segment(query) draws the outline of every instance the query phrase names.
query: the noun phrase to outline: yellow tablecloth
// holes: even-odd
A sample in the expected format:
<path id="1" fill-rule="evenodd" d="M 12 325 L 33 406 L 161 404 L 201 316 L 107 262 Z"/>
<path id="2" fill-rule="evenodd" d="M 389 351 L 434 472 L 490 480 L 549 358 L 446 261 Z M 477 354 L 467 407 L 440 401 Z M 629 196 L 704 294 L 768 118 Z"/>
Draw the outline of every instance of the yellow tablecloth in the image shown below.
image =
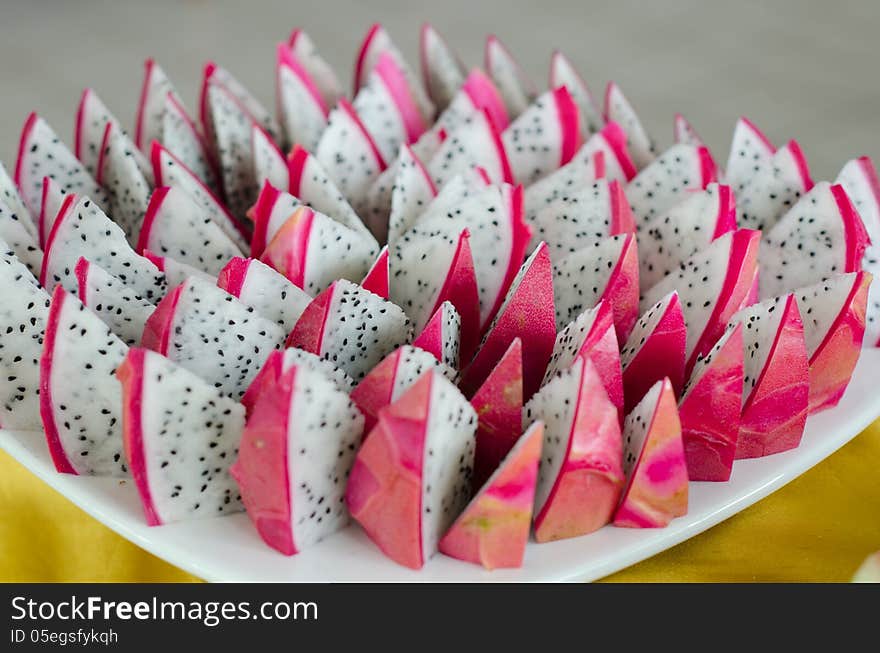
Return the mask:
<path id="1" fill-rule="evenodd" d="M 759 503 L 691 540 L 608 578 L 612 581 L 848 581 L 864 558 L 880 547 L 880 420 L 845 447 L 806 474 Z M 128 581 L 132 582 L 191 581 L 198 580 L 158 559 L 113 533 L 28 473 L 6 454 L 0 451 L 0 581 Z"/>

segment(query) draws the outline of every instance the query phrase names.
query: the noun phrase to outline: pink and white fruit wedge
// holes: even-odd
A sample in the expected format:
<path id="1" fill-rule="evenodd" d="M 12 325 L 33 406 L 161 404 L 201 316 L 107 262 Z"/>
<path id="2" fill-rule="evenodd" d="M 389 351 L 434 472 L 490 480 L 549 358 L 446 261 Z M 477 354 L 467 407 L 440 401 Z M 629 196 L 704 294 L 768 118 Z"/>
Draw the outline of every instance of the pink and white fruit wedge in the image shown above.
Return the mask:
<path id="1" fill-rule="evenodd" d="M 136 243 L 153 188 L 153 177 L 149 164 L 145 165 L 146 175 L 139 161 L 142 156 L 128 137 L 117 124 L 108 121 L 103 137 L 97 168 L 96 181 L 103 186 L 109 197 L 109 214 L 113 216 L 114 221 L 122 227 L 131 243 Z"/>
<path id="2" fill-rule="evenodd" d="M 474 167 L 484 168 L 493 184 L 513 183 L 513 173 L 503 140 L 490 115 L 486 110 L 476 112 L 450 133 L 427 163 L 427 168 L 436 187 L 440 189 L 456 175 L 464 173 Z"/>
<path id="3" fill-rule="evenodd" d="M 522 435 L 492 475 L 482 486 L 439 543 L 440 552 L 457 559 L 481 565 L 488 569 L 521 567 L 530 530 L 539 462 L 543 438 L 543 424 L 537 421 Z"/>
<path id="4" fill-rule="evenodd" d="M 735 126 L 724 176 L 725 182 L 730 185 L 736 195 L 740 194 L 753 178 L 763 175 L 764 171 L 770 167 L 776 148 L 758 127 L 748 119 L 740 116 Z"/>
<path id="5" fill-rule="evenodd" d="M 309 35 L 302 28 L 294 28 L 287 41 L 290 51 L 300 64 L 307 72 L 318 89 L 327 107 L 334 106 L 339 98 L 343 95 L 342 86 L 335 72 L 320 53 Z"/>
<path id="6" fill-rule="evenodd" d="M 761 297 L 773 297 L 806 285 L 820 282 L 835 273 L 849 273 L 861 270 L 864 253 L 869 241 L 868 234 L 860 217 L 842 186 L 820 182 L 785 214 L 765 236 L 759 257 L 761 268 Z"/>
<path id="7" fill-rule="evenodd" d="M 265 182 L 257 201 L 247 214 L 253 223 L 253 234 L 250 245 L 250 252 L 252 257 L 260 257 L 265 250 L 266 245 L 270 242 L 281 227 L 303 203 L 298 198 L 287 192 L 276 188 L 271 183 Z"/>
<path id="8" fill-rule="evenodd" d="M 80 301 L 91 310 L 129 347 L 140 343 L 145 323 L 156 308 L 153 304 L 139 296 L 119 279 L 100 267 L 84 258 L 80 258 L 76 265 L 75 272 L 78 286 L 77 295 Z"/>
<path id="9" fill-rule="evenodd" d="M 121 391 L 113 375 L 129 349 L 99 318 L 72 295 L 59 286 L 54 292 L 47 322 L 40 367 L 40 411 L 50 453 L 57 470 L 64 473 L 103 476 L 128 476 L 122 448 Z"/>
<path id="10" fill-rule="evenodd" d="M 315 80 L 286 42 L 276 47 L 276 111 L 286 138 L 286 142 L 293 145 L 300 145 L 310 150 L 315 148 L 327 123 L 329 108 Z"/>
<path id="11" fill-rule="evenodd" d="M 38 276 L 42 265 L 43 252 L 26 224 L 31 222 L 27 215 L 20 216 L 15 213 L 0 199 L 0 240 L 4 243 L 3 247 L 8 249 L 23 263 L 27 266 L 31 273 Z"/>
<path id="12" fill-rule="evenodd" d="M 682 433 L 674 392 L 670 383 L 664 380 L 657 382 L 627 417 L 624 426 L 624 468 L 627 480 L 620 505 L 614 515 L 614 525 L 620 527 L 643 528 L 666 527 L 674 518 L 686 515 L 688 507 L 688 475 L 682 439 Z"/>
<path id="13" fill-rule="evenodd" d="M 612 310 L 618 342 L 625 342 L 639 316 L 639 292 L 637 244 L 634 234 L 623 234 L 597 241 L 555 262 L 554 267 L 554 293 L 557 329 L 561 329 L 585 310 L 594 306 L 600 301 L 606 301 Z"/>
<path id="14" fill-rule="evenodd" d="M 672 292 L 650 307 L 640 318 L 620 352 L 625 403 L 624 410 L 628 414 L 658 381 L 668 379 L 676 395 L 680 394 L 684 381 L 687 331 L 678 292 Z"/>
<path id="15" fill-rule="evenodd" d="M 442 132 L 451 133 L 479 112 L 486 112 L 495 128 L 500 131 L 505 131 L 510 121 L 503 99 L 493 83 L 482 70 L 475 68 L 468 75 L 448 106 L 437 118 L 434 124 L 415 146 L 421 157 L 424 153 L 420 151 L 429 144 L 426 140 L 428 135 L 439 136 Z"/>
<path id="16" fill-rule="evenodd" d="M 334 282 L 311 302 L 305 310 L 287 340 L 287 346 L 300 348 L 332 361 L 352 377 L 355 381 L 359 381 L 388 354 L 411 339 L 411 329 L 409 321 L 401 308 L 353 283 L 341 279 Z"/>
<path id="17" fill-rule="evenodd" d="M 809 363 L 804 336 L 804 327 L 794 294 L 790 294 L 777 299 L 768 300 L 745 309 L 733 317 L 732 324 L 742 323 L 743 327 L 744 349 L 747 354 L 744 361 L 744 386 L 740 427 L 736 453 L 736 459 L 765 456 L 797 447 L 801 439 L 809 407 Z"/>
<path id="18" fill-rule="evenodd" d="M 271 547 L 286 555 L 293 555 L 318 542 L 344 527 L 349 522 L 344 500 L 345 486 L 363 430 L 363 418 L 349 397 L 321 373 L 304 366 L 293 366 L 273 385 L 261 394 L 248 418 L 238 450 L 238 457 L 229 471 L 238 484 L 242 500 L 250 518 L 263 540 Z"/>
<path id="19" fill-rule="evenodd" d="M 30 212 L 20 194 L 16 184 L 8 173 L 6 168 L 0 161 L 0 204 L 4 205 L 8 210 L 12 214 L 22 221 L 23 225 L 33 238 L 37 238 L 38 233 L 35 220 L 38 216 Z"/>
<path id="20" fill-rule="evenodd" d="M 50 177 L 45 177 L 42 182 L 41 191 L 41 199 L 37 225 L 38 242 L 41 247 L 45 247 L 49 235 L 60 214 L 69 210 L 74 206 L 79 197 L 74 193 L 69 193 L 62 188 L 60 184 Z"/>
<path id="21" fill-rule="evenodd" d="M 371 224 L 380 241 L 384 237 L 391 246 L 397 241 L 411 228 L 437 195 L 437 190 L 427 170 L 409 146 L 403 146 L 398 157 L 397 170 L 391 194 L 391 204 L 387 223 Z"/>
<path id="22" fill-rule="evenodd" d="M 87 87 L 83 92 L 77 109 L 74 138 L 74 153 L 89 173 L 101 184 L 98 162 L 102 155 L 104 147 L 102 146 L 108 124 L 112 124 L 115 130 L 123 131 L 118 119 L 112 114 L 94 90 Z M 150 175 L 150 164 L 147 158 L 138 150 L 133 148 L 130 153 L 135 160 L 139 170 L 145 175 Z"/>
<path id="23" fill-rule="evenodd" d="M 434 355 L 438 360 L 454 370 L 459 370 L 461 359 L 461 316 L 453 304 L 449 301 L 444 301 L 439 307 L 420 334 L 415 337 L 412 344 Z"/>
<path id="24" fill-rule="evenodd" d="M 792 140 L 774 153 L 768 165 L 754 174 L 748 183 L 737 195 L 738 223 L 741 227 L 769 231 L 781 216 L 795 204 L 801 196 L 809 192 L 814 185 L 805 156 L 796 141 Z"/>
<path id="25" fill-rule="evenodd" d="M 337 279 L 345 279 L 358 282 L 365 276 L 378 252 L 375 248 L 375 241 L 365 240 L 357 233 L 325 215 L 301 205 L 280 228 L 262 254 L 261 259 L 285 276 L 296 286 L 315 296 Z"/>
<path id="26" fill-rule="evenodd" d="M 490 374 L 471 399 L 471 404 L 478 415 L 473 481 L 475 489 L 481 487 L 496 470 L 518 440 L 522 432 L 523 385 L 522 344 L 521 338 L 515 338 Z"/>
<path id="27" fill-rule="evenodd" d="M 722 335 L 727 323 L 736 312 L 753 302 L 758 274 L 758 248 L 760 241 L 760 232 L 741 229 L 717 238 L 708 247 L 689 258 L 643 294 L 640 305 L 643 311 L 673 291 L 678 291 L 688 332 L 685 373 L 689 376 L 698 356 L 705 356 Z"/>
<path id="28" fill-rule="evenodd" d="M 679 414 L 689 479 L 693 481 L 729 481 L 737 445 L 742 404 L 744 365 L 743 326 L 739 324 L 727 331 L 706 356 L 698 360 L 691 377 L 683 390 L 679 404 Z"/>
<path id="29" fill-rule="evenodd" d="M 513 281 L 496 316 L 488 328 L 473 361 L 464 370 L 460 384 L 466 395 L 471 396 L 483 383 L 515 338 L 519 337 L 522 341 L 523 393 L 527 401 L 539 388 L 552 352 L 556 334 L 553 295 L 553 272 L 548 247 L 542 242 L 523 264 Z"/>
<path id="30" fill-rule="evenodd" d="M 45 176 L 55 181 L 65 193 L 79 193 L 89 195 L 102 207 L 109 207 L 108 195 L 63 143 L 49 125 L 35 113 L 31 113 L 25 121 L 21 135 L 14 176 L 15 183 L 31 215 L 40 215 L 43 194 L 43 180 Z"/>
<path id="31" fill-rule="evenodd" d="M 635 110 L 618 85 L 614 82 L 608 82 L 604 98 L 604 117 L 607 122 L 614 121 L 622 127 L 627 136 L 627 147 L 637 168 L 641 170 L 653 162 L 656 157 L 656 148 L 653 140 L 648 134 Z"/>
<path id="32" fill-rule="evenodd" d="M 532 183 L 563 166 L 571 160 L 581 145 L 580 113 L 571 95 L 564 85 L 540 96 L 513 122 L 502 132 L 502 140 L 515 182 L 527 185 Z"/>
<path id="33" fill-rule="evenodd" d="M 217 278 L 213 276 L 187 264 L 176 260 L 169 256 L 162 256 L 145 249 L 142 253 L 143 257 L 148 260 L 164 275 L 167 287 L 173 288 L 191 277 L 196 277 L 213 284 Z"/>
<path id="34" fill-rule="evenodd" d="M 578 536 L 595 531 L 609 522 L 618 503 L 624 480 L 622 464 L 622 442 L 618 410 L 607 397 L 601 380 L 590 359 L 578 358 L 572 366 L 555 377 L 527 404 L 523 413 L 523 425 L 527 426 L 539 420 L 544 423 L 544 440 L 535 501 L 535 537 L 538 543 Z"/>
<path id="35" fill-rule="evenodd" d="M 690 191 L 696 191 L 704 189 L 711 183 L 717 180 L 716 166 L 707 148 L 677 143 L 662 153 L 649 165 L 641 170 L 637 176 L 627 186 L 626 193 L 637 224 L 640 230 L 651 219 L 666 212 L 676 204 L 688 197 Z"/>
<path id="36" fill-rule="evenodd" d="M 449 104 L 464 81 L 467 71 L 460 59 L 452 50 L 446 41 L 430 23 L 424 23 L 420 32 L 420 60 L 422 76 L 427 93 L 439 111 L 444 110 Z"/>
<path id="37" fill-rule="evenodd" d="M 312 299 L 306 292 L 295 286 L 282 275 L 258 260 L 233 257 L 220 272 L 217 278 L 217 286 L 251 308 L 259 315 L 275 322 L 287 333 L 291 331 L 301 315 Z"/>
<path id="38" fill-rule="evenodd" d="M 271 352 L 282 345 L 285 335 L 284 330 L 275 323 L 256 314 L 252 309 L 221 289 L 200 278 L 191 277 L 167 294 L 147 322 L 142 339 L 142 345 L 165 356 L 211 383 L 221 392 L 239 400 Z"/>
<path id="39" fill-rule="evenodd" d="M 874 165 L 869 157 L 862 157 L 848 161 L 838 175 L 836 183 L 842 185 L 859 214 L 870 238 L 871 242 L 866 249 L 862 264 L 863 269 L 872 274 L 876 280 L 880 275 L 880 182 Z M 866 318 L 866 330 L 864 340 L 866 346 L 880 346 L 880 282 L 872 283 L 869 293 Z"/>
<path id="40" fill-rule="evenodd" d="M 696 146 L 704 146 L 705 143 L 691 123 L 681 114 L 677 113 L 674 118 L 674 142 Z"/>
<path id="41" fill-rule="evenodd" d="M 147 524 L 151 526 L 218 516 L 242 510 L 238 489 L 229 471 L 239 446 L 244 426 L 244 409 L 201 378 L 157 353 L 139 348 L 132 348 L 116 372 L 122 388 L 122 415 L 124 452 L 144 510 Z"/>
<path id="42" fill-rule="evenodd" d="M 418 569 L 436 552 L 441 537 L 464 508 L 470 494 L 476 413 L 455 386 L 436 371 L 424 374 L 403 396 L 380 413 L 378 424 L 369 434 L 357 454 L 346 491 L 346 502 L 351 514 L 386 556 L 406 567 Z"/>
<path id="43" fill-rule="evenodd" d="M 601 130 L 605 122 L 590 90 L 584 79 L 566 56 L 559 50 L 553 52 L 551 59 L 549 78 L 549 88 L 566 87 L 580 110 L 580 125 L 582 134 L 587 137 Z"/>
<path id="44" fill-rule="evenodd" d="M 522 69 L 502 42 L 494 35 L 488 35 L 484 51 L 484 67 L 501 94 L 511 118 L 515 118 L 524 112 L 536 94 L 533 83 L 526 77 Z"/>
<path id="45" fill-rule="evenodd" d="M 388 249 L 387 245 L 380 250 L 376 259 L 370 267 L 360 284 L 362 287 L 386 300 L 390 298 L 390 279 L 389 281 L 390 267 Z"/>

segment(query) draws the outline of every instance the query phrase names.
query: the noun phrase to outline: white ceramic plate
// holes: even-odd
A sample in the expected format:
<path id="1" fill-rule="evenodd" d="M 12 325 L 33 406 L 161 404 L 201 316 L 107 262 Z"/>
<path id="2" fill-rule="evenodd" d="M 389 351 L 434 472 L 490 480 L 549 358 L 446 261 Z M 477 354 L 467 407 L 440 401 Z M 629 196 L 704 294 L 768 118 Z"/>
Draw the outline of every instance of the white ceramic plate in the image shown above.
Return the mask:
<path id="1" fill-rule="evenodd" d="M 420 571 L 407 570 L 384 557 L 359 528 L 352 526 L 293 558 L 284 556 L 265 546 L 244 514 L 150 528 L 145 525 L 136 490 L 131 482 L 66 475 L 55 472 L 41 433 L 0 431 L 0 445 L 28 469 L 101 522 L 144 549 L 197 576 L 210 581 L 280 581 L 303 582 L 364 581 L 580 581 L 597 579 L 647 558 L 701 532 L 758 501 L 820 462 L 880 417 L 877 372 L 880 367 L 880 350 L 865 350 L 848 389 L 838 407 L 810 418 L 801 445 L 795 450 L 760 459 L 736 461 L 729 483 L 691 483 L 688 515 L 673 521 L 668 528 L 639 530 L 607 527 L 587 536 L 545 544 L 529 543 L 522 569 L 486 571 L 480 567 L 437 555 Z"/>

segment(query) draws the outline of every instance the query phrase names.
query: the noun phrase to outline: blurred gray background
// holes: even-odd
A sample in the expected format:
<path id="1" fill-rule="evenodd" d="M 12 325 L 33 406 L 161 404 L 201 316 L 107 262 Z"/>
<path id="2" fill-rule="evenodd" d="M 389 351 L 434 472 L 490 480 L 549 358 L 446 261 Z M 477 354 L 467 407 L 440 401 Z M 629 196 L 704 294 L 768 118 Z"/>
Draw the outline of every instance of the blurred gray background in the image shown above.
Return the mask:
<path id="1" fill-rule="evenodd" d="M 845 159 L 862 153 L 880 157 L 880 88 L 878 84 L 880 1 L 742 1 L 718 3 L 705 0 L 634 1 L 522 0 L 444 0 L 437 2 L 330 0 L 308 3 L 291 0 L 146 0 L 139 2 L 0 0 L 0 156 L 12 168 L 21 124 L 28 112 L 36 108 L 70 144 L 75 109 L 82 87 L 93 86 L 117 116 L 131 127 L 141 81 L 143 58 L 153 56 L 164 66 L 192 110 L 203 62 L 211 57 L 237 75 L 269 106 L 273 106 L 273 46 L 296 26 L 305 28 L 348 84 L 358 43 L 372 21 L 382 21 L 415 66 L 420 23 L 430 20 L 471 65 L 480 64 L 485 33 L 494 32 L 508 45 L 537 84 L 545 86 L 550 50 L 563 49 L 580 69 L 598 97 L 608 79 L 617 79 L 662 147 L 670 142 L 674 112 L 682 111 L 709 144 L 720 164 L 726 160 L 730 134 L 737 115 L 748 115 L 778 144 L 796 136 L 807 154 L 816 179 L 833 176 Z"/>

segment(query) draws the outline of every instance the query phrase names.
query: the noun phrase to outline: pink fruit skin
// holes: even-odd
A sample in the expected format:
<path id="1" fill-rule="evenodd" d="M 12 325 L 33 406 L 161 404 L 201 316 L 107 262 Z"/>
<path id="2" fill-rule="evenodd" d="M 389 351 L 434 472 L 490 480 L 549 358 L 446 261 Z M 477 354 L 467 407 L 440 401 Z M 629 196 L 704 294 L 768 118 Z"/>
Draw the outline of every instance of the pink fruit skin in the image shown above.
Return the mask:
<path id="1" fill-rule="evenodd" d="M 509 289 L 521 266 L 522 262 L 526 257 L 526 248 L 531 238 L 531 229 L 524 219 L 524 188 L 520 185 L 515 187 L 504 186 L 502 190 L 508 210 L 506 218 L 510 221 L 511 241 L 510 254 L 504 280 L 500 288 L 493 307 L 486 319 L 485 323 L 481 325 L 482 330 L 488 328 L 501 306 Z"/>
<path id="2" fill-rule="evenodd" d="M 363 81 L 364 67 L 365 61 L 373 40 L 377 34 L 384 30 L 380 23 L 375 23 L 369 29 L 362 43 L 357 56 L 354 74 L 354 84 L 352 98 L 356 95 Z"/>
<path id="3" fill-rule="evenodd" d="M 862 220 L 843 187 L 837 183 L 830 189 L 837 205 L 843 222 L 846 242 L 846 258 L 843 272 L 858 272 L 861 268 L 865 249 L 870 242 L 866 229 Z"/>
<path id="4" fill-rule="evenodd" d="M 782 320 L 766 364 L 755 387 L 743 407 L 736 453 L 736 459 L 761 457 L 795 448 L 800 442 L 808 413 L 809 395 L 809 365 L 804 338 L 803 325 L 794 295 L 790 295 L 784 310 Z"/>
<path id="5" fill-rule="evenodd" d="M 437 360 L 443 362 L 443 354 L 445 338 L 444 329 L 444 315 L 442 309 L 438 308 L 422 331 L 413 341 L 412 345 L 432 354 Z"/>
<path id="6" fill-rule="evenodd" d="M 833 407 L 839 402 L 847 387 L 860 354 L 865 330 L 868 292 L 872 279 L 870 273 L 860 272 L 855 279 L 852 289 L 842 309 L 823 340 L 810 359 L 810 383 L 809 410 L 811 414 Z"/>
<path id="7" fill-rule="evenodd" d="M 445 280 L 433 310 L 435 314 L 444 301 L 452 303 L 460 315 L 460 359 L 463 364 L 471 359 L 480 341 L 480 329 L 479 298 L 475 270 L 469 242 L 470 233 L 466 229 L 461 232 L 456 249 Z"/>
<path id="8" fill-rule="evenodd" d="M 635 220 L 628 201 L 625 194 L 623 186 L 616 180 L 612 180 L 609 184 L 609 190 L 611 210 L 611 222 L 609 226 L 609 236 L 627 233 L 635 233 L 636 229 Z M 597 155 L 602 153 L 597 151 Z"/>
<path id="9" fill-rule="evenodd" d="M 161 300 L 145 323 L 144 330 L 141 340 L 142 347 L 154 351 L 167 356 L 169 340 L 171 334 L 176 311 L 179 300 L 186 284 L 184 283 L 171 291 Z"/>
<path id="10" fill-rule="evenodd" d="M 145 513 L 148 526 L 162 525 L 162 521 L 153 502 L 148 481 L 143 439 L 142 415 L 143 407 L 143 386 L 145 374 L 145 350 L 138 348 L 131 348 L 122 364 L 117 368 L 116 375 L 122 387 L 123 449 Z"/>
<path id="11" fill-rule="evenodd" d="M 43 191 L 39 221 L 38 230 L 41 241 L 40 244 L 44 249 L 44 251 L 48 251 L 51 237 L 53 229 L 49 229 L 48 235 L 46 232 L 48 216 L 46 214 L 46 207 L 48 188 L 47 178 L 44 178 Z M 78 196 L 72 193 L 66 195 L 62 204 L 54 218 L 53 226 L 62 221 L 64 216 L 69 212 L 78 200 Z M 45 233 L 45 240 L 42 239 Z"/>
<path id="12" fill-rule="evenodd" d="M 522 437 L 527 439 L 515 456 L 505 461 L 503 467 L 490 485 L 484 486 L 439 542 L 439 551 L 456 559 L 483 565 L 487 569 L 521 567 L 529 534 L 543 435 L 543 425 L 537 423 Z"/>
<path id="13" fill-rule="evenodd" d="M 717 181 L 717 167 L 713 159 L 709 150 L 704 146 L 698 146 L 698 154 L 700 161 L 702 183 L 701 188 L 705 189 L 708 184 Z"/>
<path id="14" fill-rule="evenodd" d="M 168 193 L 172 188 L 164 186 L 156 188 L 150 196 L 148 205 L 139 235 L 136 247 L 136 252 L 142 255 L 144 250 L 148 249 L 152 229 L 157 215 Z"/>
<path id="15" fill-rule="evenodd" d="M 758 251 L 762 232 L 753 230 L 739 229 L 732 236 L 727 273 L 719 297 L 701 336 L 687 361 L 685 370 L 686 376 L 690 375 L 698 357 L 706 355 L 723 334 L 729 321 L 736 312 L 749 305 L 754 295 L 758 277 Z"/>
<path id="16" fill-rule="evenodd" d="M 391 403 L 394 385 L 403 351 L 398 349 L 389 355 L 370 371 L 350 394 L 352 400 L 364 416 L 365 420 L 364 433 L 369 433 L 376 424 L 380 410 Z"/>
<path id="17" fill-rule="evenodd" d="M 792 139 L 787 145 L 794 159 L 801 177 L 804 189 L 804 193 L 808 192 L 813 187 L 814 183 L 811 177 L 808 164 L 805 156 L 798 142 Z"/>
<path id="18" fill-rule="evenodd" d="M 635 356 L 623 371 L 624 411 L 628 414 L 658 381 L 668 378 L 677 397 L 680 393 L 684 382 L 684 369 L 687 331 L 684 317 L 679 299 L 677 295 L 672 298 L 654 331 L 650 334 Z"/>
<path id="19" fill-rule="evenodd" d="M 743 383 L 743 350 L 742 325 L 738 324 L 724 347 L 715 353 L 711 362 L 700 379 L 690 388 L 686 397 L 680 402 L 679 410 L 688 474 L 691 481 L 727 481 L 730 477 L 738 439 Z"/>
<path id="20" fill-rule="evenodd" d="M 636 175 L 638 171 L 629 154 L 627 147 L 627 137 L 625 132 L 619 124 L 613 121 L 608 121 L 604 128 L 599 132 L 607 143 L 612 152 L 614 153 L 619 164 L 625 175 L 626 181 L 632 180 Z"/>
<path id="21" fill-rule="evenodd" d="M 251 256 L 260 257 L 265 249 L 266 245 L 267 231 L 272 211 L 280 193 L 266 180 L 254 206 L 248 212 L 248 217 L 253 221 L 253 234 L 251 240 Z M 293 177 L 291 171 L 291 185 L 293 182 Z"/>
<path id="22" fill-rule="evenodd" d="M 605 389 L 609 399 L 617 408 L 622 420 L 623 415 L 624 393 L 619 347 L 614 328 L 612 315 L 608 304 L 602 302 L 590 331 L 578 351 L 578 357 L 588 357 L 593 363 Z"/>
<path id="23" fill-rule="evenodd" d="M 286 347 L 296 347 L 320 356 L 322 352 L 323 338 L 326 321 L 336 287 L 335 282 L 311 301 L 301 315 L 288 337 Z"/>
<path id="24" fill-rule="evenodd" d="M 735 231 L 737 227 L 736 216 L 736 202 L 734 193 L 730 186 L 722 184 L 718 186 L 718 208 L 719 208 L 713 240 L 718 238 L 731 231 Z"/>
<path id="25" fill-rule="evenodd" d="M 28 116 L 23 126 L 20 138 L 14 175 L 14 181 L 16 186 L 20 189 L 22 188 L 22 177 L 24 164 L 24 160 L 29 151 L 28 143 L 30 139 L 31 133 L 39 118 L 37 112 L 31 112 Z"/>
<path id="26" fill-rule="evenodd" d="M 534 520 L 536 542 L 545 542 L 578 536 L 595 531 L 609 522 L 619 500 L 624 481 L 622 462 L 622 440 L 617 408 L 609 401 L 597 372 L 591 361 L 584 359 L 575 414 L 564 461 L 547 500 Z"/>
<path id="27" fill-rule="evenodd" d="M 104 129 L 101 145 L 94 178 L 97 183 L 102 185 L 104 184 L 103 175 L 103 169 L 106 155 L 109 149 L 109 143 L 113 132 L 114 126 L 112 122 L 108 121 Z"/>
<path id="28" fill-rule="evenodd" d="M 41 286 L 46 287 L 48 279 L 48 270 L 54 241 L 58 231 L 65 222 L 70 216 L 70 212 L 74 206 L 74 202 L 77 201 L 77 196 L 71 193 L 67 195 L 57 215 L 50 231 L 46 239 L 44 250 L 44 255 L 40 271 L 39 282 Z"/>
<path id="29" fill-rule="evenodd" d="M 365 289 L 387 300 L 389 297 L 389 258 L 387 245 L 385 245 L 360 285 Z"/>
<path id="30" fill-rule="evenodd" d="M 637 246 L 635 236 L 629 235 L 622 249 L 620 258 L 600 299 L 608 303 L 612 308 L 617 338 L 619 342 L 625 342 L 638 318 L 639 296 L 639 268 Z"/>
<path id="31" fill-rule="evenodd" d="M 470 401 L 478 417 L 474 465 L 473 486 L 475 490 L 481 488 L 521 436 L 522 429 L 523 386 L 522 357 L 522 342 L 520 338 L 515 338 L 502 358 Z"/>
<path id="32" fill-rule="evenodd" d="M 620 527 L 643 528 L 666 527 L 673 518 L 686 515 L 688 506 L 688 474 L 682 438 L 682 432 L 674 393 L 671 385 L 666 379 L 655 408 L 648 434 L 639 457 L 634 466 L 621 503 L 614 517 L 614 525 Z"/>
<path id="33" fill-rule="evenodd" d="M 747 118 L 743 116 L 739 120 L 747 126 L 764 146 L 770 155 L 774 154 L 776 152 L 776 148 L 765 134 L 752 122 Z"/>
<path id="34" fill-rule="evenodd" d="M 242 397 L 240 401 L 245 408 L 247 416 L 250 416 L 255 404 L 263 391 L 273 386 L 281 376 L 282 372 L 284 354 L 282 351 L 274 350 L 270 354 L 263 366 L 254 378 Z"/>
<path id="35" fill-rule="evenodd" d="M 582 143 L 580 124 L 580 110 L 566 87 L 560 86 L 553 91 L 553 95 L 562 135 L 562 145 L 560 149 L 560 158 L 559 167 L 563 166 L 571 160 Z"/>
<path id="36" fill-rule="evenodd" d="M 295 366 L 261 394 L 247 422 L 239 448 L 238 458 L 229 471 L 238 484 L 243 502 L 249 516 L 263 540 L 271 547 L 286 555 L 293 555 L 298 552 L 293 537 L 293 517 L 290 496 L 290 483 L 288 465 L 288 435 L 289 419 L 292 409 L 290 405 L 296 371 Z"/>
<path id="37" fill-rule="evenodd" d="M 55 342 L 57 334 L 58 322 L 67 293 L 60 286 L 56 286 L 53 295 L 45 331 L 43 352 L 40 361 L 40 413 L 50 454 L 57 471 L 61 473 L 77 474 L 66 454 L 60 440 L 52 404 L 51 393 L 51 376 Z"/>
<path id="38" fill-rule="evenodd" d="M 419 110 L 410 92 L 405 75 L 391 55 L 384 51 L 379 57 L 375 66 L 374 71 L 382 80 L 392 98 L 404 124 L 407 134 L 407 144 L 415 143 L 425 130 L 426 126 Z"/>
<path id="39" fill-rule="evenodd" d="M 240 257 L 233 257 L 220 272 L 217 278 L 217 287 L 238 298 L 239 297 L 247 277 L 251 259 L 247 259 Z"/>
<path id="40" fill-rule="evenodd" d="M 329 112 L 322 96 L 310 74 L 304 69 L 297 58 L 294 54 L 290 45 L 285 43 L 279 43 L 276 48 L 278 75 L 280 80 L 280 71 L 283 66 L 289 68 L 300 81 L 308 92 L 317 107 L 321 110 L 322 114 L 326 117 Z M 282 111 L 278 111 L 279 116 Z"/>
<path id="41" fill-rule="evenodd" d="M 485 110 L 489 116 L 492 123 L 498 131 L 503 131 L 509 125 L 509 117 L 502 98 L 491 80 L 480 69 L 474 69 L 468 76 L 463 84 L 462 88 L 469 96 L 475 108 Z"/>
<path id="42" fill-rule="evenodd" d="M 145 145 L 144 140 L 144 125 L 145 117 L 144 113 L 152 74 L 155 63 L 152 58 L 147 58 L 144 64 L 145 72 L 138 105 L 135 126 L 135 136 L 134 140 L 135 144 L 139 149 L 144 150 Z"/>
<path id="43" fill-rule="evenodd" d="M 289 192 L 296 197 L 301 197 L 301 182 L 311 156 L 309 152 L 300 145 L 295 145 L 288 157 L 288 163 L 290 183 Z"/>
<path id="44" fill-rule="evenodd" d="M 294 213 L 281 227 L 261 255 L 261 261 L 269 265 L 282 274 L 293 284 L 300 288 L 305 288 L 305 273 L 309 251 L 309 241 L 315 213 L 307 207 L 300 207 Z"/>
<path id="45" fill-rule="evenodd" d="M 369 434 L 357 454 L 346 489 L 346 502 L 352 517 L 361 524 L 367 534 L 388 557 L 406 567 L 419 570 L 424 564 L 421 523 L 423 457 L 430 411 L 431 388 L 434 375 L 429 373 L 424 375 L 397 401 L 380 412 L 378 424 Z"/>
<path id="46" fill-rule="evenodd" d="M 523 379 L 524 399 L 527 400 L 538 390 L 554 347 L 556 333 L 553 294 L 553 273 L 547 244 L 542 242 L 529 269 L 490 331 L 473 360 L 463 374 L 461 386 L 467 396 L 471 396 L 487 377 L 516 337 L 521 337 L 523 341 Z"/>

